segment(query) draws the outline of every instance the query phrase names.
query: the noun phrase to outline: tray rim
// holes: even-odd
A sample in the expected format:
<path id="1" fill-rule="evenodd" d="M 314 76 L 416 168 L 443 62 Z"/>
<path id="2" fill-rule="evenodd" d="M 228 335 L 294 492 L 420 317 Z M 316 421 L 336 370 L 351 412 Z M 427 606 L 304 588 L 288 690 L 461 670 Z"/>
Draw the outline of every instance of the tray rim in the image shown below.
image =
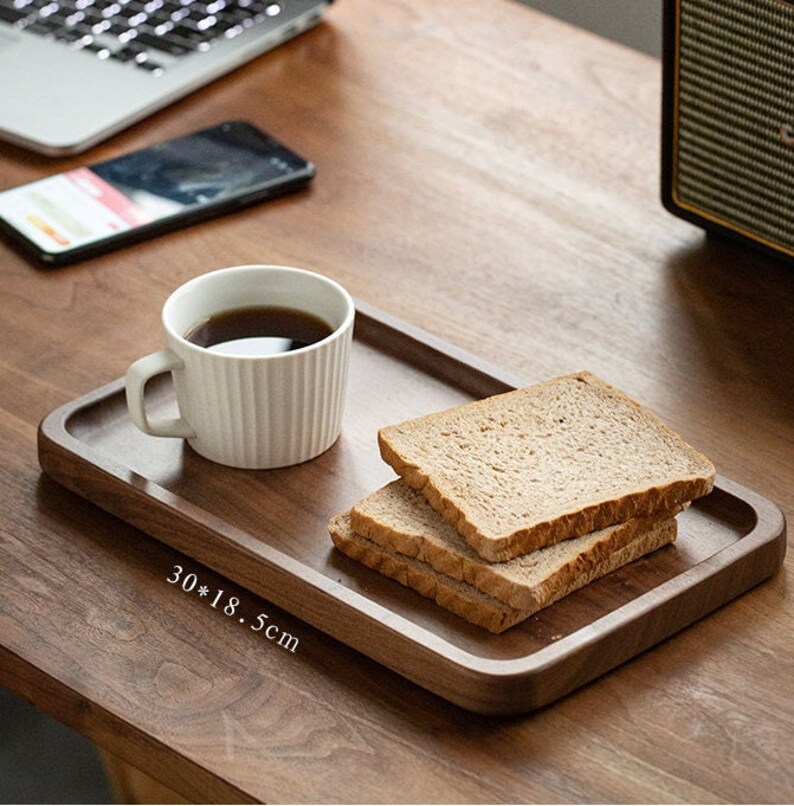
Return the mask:
<path id="1" fill-rule="evenodd" d="M 225 521 L 220 529 L 207 523 L 213 514 L 127 467 L 123 462 L 92 448 L 69 431 L 69 421 L 81 412 L 125 391 L 123 377 L 105 384 L 54 409 L 41 420 L 38 431 L 39 462 L 47 475 L 102 508 L 108 509 L 58 472 L 48 458 L 52 448 L 67 450 L 76 460 L 84 462 L 139 495 L 151 498 L 181 516 L 185 511 L 204 528 L 251 551 L 254 558 L 279 573 L 288 572 L 309 583 L 317 592 L 331 597 L 343 607 L 351 607 L 378 629 L 389 632 L 452 665 L 465 676 L 475 675 L 495 683 L 528 682 L 531 678 L 551 669 L 567 658 L 615 637 L 627 623 L 646 618 L 661 608 L 675 603 L 681 596 L 765 546 L 776 549 L 777 561 L 758 579 L 670 630 L 666 638 L 773 574 L 782 563 L 786 548 L 786 526 L 783 512 L 767 498 L 718 474 L 714 489 L 751 506 L 756 522 L 750 531 L 735 542 L 591 622 L 540 649 L 517 658 L 488 658 L 472 653 L 262 541 Z M 419 348 L 450 362 L 453 373 L 460 367 L 478 373 L 482 381 L 513 389 L 521 380 L 461 349 L 356 299 L 356 328 L 376 326 L 394 330 Z M 423 686 L 430 687 L 389 662 L 313 620 L 294 614 L 326 633 Z M 187 553 L 132 520 L 127 522 L 182 553 Z M 292 613 L 290 607 L 267 593 L 253 590 L 255 594 Z M 250 585 L 203 560 L 196 560 L 251 590 Z M 510 713 L 528 710 L 526 706 L 519 708 L 489 707 L 482 712 Z M 395 359 L 414 365 L 410 359 L 400 354 Z M 635 656 L 647 646 L 629 653 L 625 660 Z M 178 500 L 182 513 L 172 506 Z M 471 710 L 482 710 L 459 702 Z M 441 378 L 454 386 L 453 379 Z M 357 338 L 368 343 L 366 335 Z"/>

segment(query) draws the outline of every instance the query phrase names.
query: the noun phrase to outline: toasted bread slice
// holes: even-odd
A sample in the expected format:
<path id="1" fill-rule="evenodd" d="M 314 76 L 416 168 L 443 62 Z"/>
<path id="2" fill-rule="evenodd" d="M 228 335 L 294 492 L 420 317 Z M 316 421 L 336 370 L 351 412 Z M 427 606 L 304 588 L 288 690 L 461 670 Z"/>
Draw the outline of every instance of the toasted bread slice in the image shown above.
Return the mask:
<path id="1" fill-rule="evenodd" d="M 665 529 L 675 530 L 674 512 L 659 513 L 608 527 L 580 537 L 568 539 L 504 562 L 492 563 L 484 561 L 465 541 L 427 502 L 423 496 L 397 480 L 376 491 L 355 505 L 350 512 L 351 527 L 354 532 L 390 550 L 423 561 L 439 573 L 468 583 L 479 590 L 517 609 L 533 610 L 547 605 L 558 588 L 566 589 L 572 579 L 590 581 L 612 553 L 619 550 L 661 522 L 666 521 Z"/>
<path id="2" fill-rule="evenodd" d="M 547 589 L 543 596 L 543 603 L 535 602 L 531 608 L 521 609 L 512 607 L 467 583 L 438 572 L 425 562 L 383 547 L 354 532 L 350 524 L 350 513 L 346 512 L 332 518 L 329 524 L 329 531 L 336 547 L 350 557 L 416 591 L 473 624 L 485 628 L 494 633 L 500 633 L 524 620 L 539 610 L 588 583 L 674 540 L 676 532 L 675 519 L 664 519 L 639 535 L 622 547 L 606 555 L 586 573 L 578 576 L 569 576 L 565 581 L 559 580 L 553 589 Z"/>
<path id="3" fill-rule="evenodd" d="M 632 399 L 591 374 L 583 371 L 381 429 L 378 436 L 381 455 L 409 486 L 421 492 L 436 511 L 460 533 L 478 554 L 489 561 L 503 561 L 568 538 L 581 536 L 614 524 L 675 508 L 712 490 L 716 471 L 710 461 Z"/>

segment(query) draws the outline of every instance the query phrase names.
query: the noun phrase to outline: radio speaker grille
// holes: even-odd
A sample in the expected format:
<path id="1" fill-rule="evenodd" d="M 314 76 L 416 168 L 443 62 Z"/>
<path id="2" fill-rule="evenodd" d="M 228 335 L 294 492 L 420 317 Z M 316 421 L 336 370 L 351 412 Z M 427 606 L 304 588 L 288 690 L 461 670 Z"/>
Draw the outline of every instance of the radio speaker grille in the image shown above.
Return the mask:
<path id="1" fill-rule="evenodd" d="M 684 208 L 759 241 L 794 254 L 794 4 L 785 0 L 677 0 L 676 59 L 673 155 L 673 190 L 675 201 Z"/>

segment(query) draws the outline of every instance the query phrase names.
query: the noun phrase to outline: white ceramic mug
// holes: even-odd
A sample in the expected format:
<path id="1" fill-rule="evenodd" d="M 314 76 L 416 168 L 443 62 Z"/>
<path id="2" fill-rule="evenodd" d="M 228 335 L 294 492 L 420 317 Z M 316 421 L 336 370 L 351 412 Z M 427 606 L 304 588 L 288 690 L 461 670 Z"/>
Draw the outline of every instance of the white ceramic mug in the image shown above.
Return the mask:
<path id="1" fill-rule="evenodd" d="M 332 445 L 340 434 L 355 311 L 352 298 L 338 283 L 310 271 L 280 266 L 251 265 L 222 269 L 192 279 L 172 293 L 163 306 L 162 317 L 168 348 L 133 362 L 126 375 L 127 404 L 132 419 L 143 432 L 154 436 L 186 438 L 194 450 L 206 458 L 226 465 L 245 468 L 274 468 L 296 464 L 318 456 Z M 184 338 L 195 326 L 220 313 L 255 306 L 287 307 L 313 315 L 327 323 L 333 332 L 324 339 L 295 350 L 272 355 L 231 355 L 211 351 Z M 166 371 L 173 374 L 180 417 L 173 419 L 150 420 L 146 410 L 144 388 L 149 379 Z"/>

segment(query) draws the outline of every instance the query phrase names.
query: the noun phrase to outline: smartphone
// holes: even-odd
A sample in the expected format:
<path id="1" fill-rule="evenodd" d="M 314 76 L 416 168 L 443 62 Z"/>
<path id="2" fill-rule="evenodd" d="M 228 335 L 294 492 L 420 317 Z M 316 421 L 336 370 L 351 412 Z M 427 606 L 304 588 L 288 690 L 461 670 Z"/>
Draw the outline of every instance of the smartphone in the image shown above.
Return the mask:
<path id="1" fill-rule="evenodd" d="M 40 260 L 54 266 L 94 256 L 121 246 L 170 231 L 306 187 L 314 175 L 314 165 L 247 122 L 233 121 L 171 140 L 114 159 L 79 168 L 0 192 L 0 228 L 9 238 Z"/>

